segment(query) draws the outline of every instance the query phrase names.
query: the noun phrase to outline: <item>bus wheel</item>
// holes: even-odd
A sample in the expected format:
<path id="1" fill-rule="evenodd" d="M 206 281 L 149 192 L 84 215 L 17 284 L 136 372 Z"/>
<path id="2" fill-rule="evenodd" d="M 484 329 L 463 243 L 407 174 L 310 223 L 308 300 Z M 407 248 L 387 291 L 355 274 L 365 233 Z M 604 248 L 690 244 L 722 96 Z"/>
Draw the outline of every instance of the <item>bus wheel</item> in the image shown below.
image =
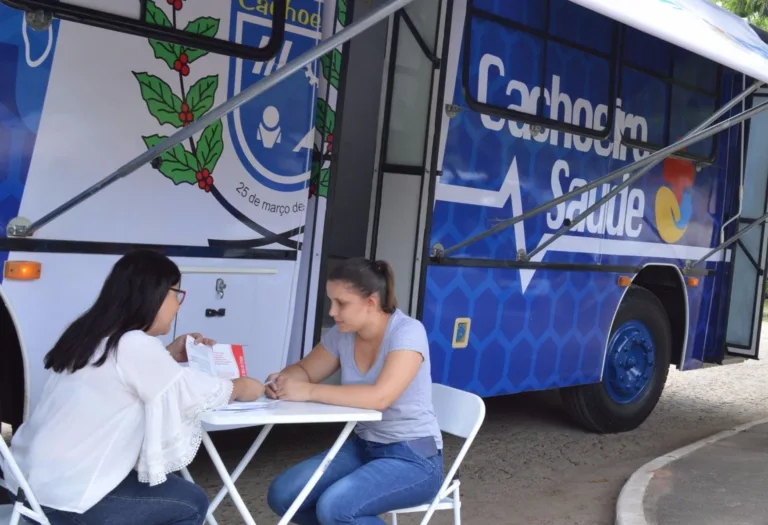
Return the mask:
<path id="1" fill-rule="evenodd" d="M 666 382 L 671 360 L 672 333 L 665 309 L 658 297 L 646 288 L 634 285 L 628 289 L 616 315 L 607 348 L 602 382 L 563 389 L 561 393 L 566 410 L 576 422 L 597 433 L 617 433 L 635 429 L 644 421 L 656 406 Z"/>
<path id="2" fill-rule="evenodd" d="M 0 364 L 0 414 L 0 422 L 6 423 L 11 426 L 14 433 L 23 422 L 25 398 L 24 364 L 20 342 L 16 328 L 10 313 L 3 300 L 0 298 Z"/>

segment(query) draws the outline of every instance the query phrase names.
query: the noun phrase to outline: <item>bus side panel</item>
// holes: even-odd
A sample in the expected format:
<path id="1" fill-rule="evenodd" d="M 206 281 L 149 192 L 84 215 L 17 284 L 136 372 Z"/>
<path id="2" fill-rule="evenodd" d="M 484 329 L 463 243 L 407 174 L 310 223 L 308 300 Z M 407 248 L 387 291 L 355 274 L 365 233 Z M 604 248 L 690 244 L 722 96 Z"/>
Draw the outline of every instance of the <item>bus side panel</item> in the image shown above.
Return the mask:
<path id="1" fill-rule="evenodd" d="M 313 151 L 317 137 L 315 113 L 322 64 L 317 61 L 230 115 L 210 125 L 164 155 L 158 168 L 146 165 L 56 218 L 33 235 L 35 240 L 75 241 L 73 251 L 106 251 L 105 255 L 82 253 L 55 254 L 38 252 L 3 254 L 10 259 L 29 258 L 42 262 L 42 279 L 24 282 L 7 280 L 3 284 L 21 324 L 31 370 L 28 392 L 34 402 L 42 386 L 42 359 L 63 328 L 92 303 L 110 265 L 117 257 L 113 243 L 170 245 L 175 259 L 193 274 L 205 266 L 206 275 L 194 275 L 182 313 L 214 324 L 218 318 L 203 319 L 205 310 L 242 296 L 243 300 L 226 309 L 226 323 L 241 319 L 242 330 L 217 334 L 216 340 L 246 345 L 247 360 L 258 359 L 264 331 L 269 331 L 269 358 L 251 369 L 257 378 L 285 363 L 297 295 L 308 293 L 298 288 L 299 256 L 306 217 Z M 181 48 L 148 39 L 69 22 L 55 23 L 52 33 L 27 31 L 30 49 L 25 48 L 21 14 L 0 4 L 0 68 L 3 72 L 0 94 L 0 203 L 3 235 L 7 221 L 19 214 L 35 221 L 216 106 L 277 70 L 321 41 L 323 4 L 312 0 L 291 0 L 284 43 L 274 60 L 257 63 Z M 149 1 L 152 19 L 182 29 L 262 47 L 272 30 L 266 2 L 186 0 L 177 12 L 167 2 Z M 273 260 L 236 260 L 229 257 L 249 248 L 280 250 Z M 217 271 L 229 285 L 220 299 L 214 286 Z M 275 270 L 255 276 L 241 270 L 243 266 Z M 338 77 L 338 59 L 325 64 L 329 76 Z M 241 282 L 253 283 L 257 291 L 245 298 Z M 333 111 L 325 111 L 320 121 L 333 123 Z M 211 332 L 215 324 L 198 327 L 198 331 Z M 66 271 L 78 273 L 67 281 Z"/>
<path id="2" fill-rule="evenodd" d="M 2 228 L 1 236 L 5 236 L 5 227 L 18 213 L 35 145 L 49 79 L 59 21 L 55 19 L 49 31 L 38 32 L 27 27 L 23 12 L 0 4 L 0 101 L 0 224 Z M 0 252 L 0 264 L 6 260 L 8 252 Z"/>
<path id="3" fill-rule="evenodd" d="M 36 238 L 210 246 L 221 246 L 296 249 L 304 224 L 315 129 L 314 113 L 320 64 L 316 63 L 250 102 L 167 153 L 158 169 L 146 165 L 57 218 L 36 234 Z M 320 11 L 323 5 L 311 0 L 291 1 L 292 17 L 286 24 L 285 44 L 273 61 L 256 63 L 209 53 L 184 58 L 189 68 L 176 71 L 175 51 L 148 39 L 73 23 L 61 23 L 54 54 L 47 59 L 51 74 L 34 157 L 29 170 L 20 213 L 33 219 L 47 213 L 210 109 L 249 87 L 321 40 Z M 216 30 L 215 37 L 258 46 L 270 35 L 271 17 L 247 4 L 243 9 L 237 1 L 222 3 L 188 0 L 175 15 L 166 2 L 155 2 L 158 10 L 177 28 L 194 27 Z M 92 219 L 103 216 L 112 219 L 108 224 Z"/>
<path id="4" fill-rule="evenodd" d="M 427 273 L 424 319 L 430 341 L 433 380 L 485 396 L 578 385 L 600 381 L 602 374 L 604 347 L 615 311 L 624 290 L 616 286 L 617 273 L 601 272 L 540 270 L 532 280 L 525 293 L 521 293 L 520 271 L 514 269 L 429 266 Z M 469 343 L 465 348 L 454 348 L 455 343 L 461 343 L 461 332 L 455 326 L 464 319 L 471 319 L 468 329 Z"/>
<path id="5" fill-rule="evenodd" d="M 716 64 L 626 27 L 615 101 L 611 99 L 610 56 L 614 28 L 611 21 L 563 0 L 552 0 L 549 16 L 542 2 L 527 0 L 514 10 L 505 1 L 477 0 L 474 8 L 486 12 L 469 20 L 470 33 L 453 35 L 447 68 L 457 73 L 446 85 L 446 101 L 465 108 L 447 123 L 441 176 L 437 182 L 429 245 L 448 247 L 486 231 L 499 221 L 519 215 L 649 154 L 621 143 L 621 135 L 648 143 L 666 145 L 684 135 L 712 114 L 723 100 L 729 99 Z M 724 212 L 726 162 L 734 157 L 735 143 L 719 140 L 716 163 L 697 170 L 691 162 L 671 159 L 659 164 L 533 258 L 544 266 L 504 270 L 521 250 L 529 253 L 616 186 L 621 177 L 454 252 L 444 267 L 429 267 L 424 318 L 437 359 L 432 371 L 436 376 L 461 385 L 482 376 L 464 369 L 467 363 L 478 363 L 477 370 L 496 368 L 500 378 L 507 362 L 525 363 L 529 345 L 533 361 L 544 370 L 532 383 L 493 380 L 478 389 L 491 392 L 597 381 L 601 374 L 589 365 L 553 379 L 550 374 L 559 367 L 558 355 L 579 355 L 588 363 L 602 362 L 611 323 L 623 292 L 616 282 L 617 275 L 634 273 L 632 269 L 656 263 L 681 268 L 687 260 L 698 260 L 716 241 Z M 605 128 L 609 106 L 616 108 L 613 134 L 601 140 L 547 128 L 537 133 L 528 125 L 468 110 L 466 96 L 498 107 L 515 109 L 594 129 Z M 695 367 L 702 359 L 714 289 L 713 279 L 702 279 L 700 288 L 686 291 L 690 332 L 683 356 L 684 367 Z M 453 328 L 457 317 L 470 317 L 472 321 L 467 348 L 452 349 Z M 592 327 L 580 326 L 571 312 L 596 307 Z M 513 341 L 503 320 L 515 315 L 528 316 L 515 327 L 523 333 Z M 713 140 L 704 140 L 686 151 L 705 158 L 712 152 Z M 572 282 L 583 277 L 600 291 L 600 296 L 587 295 Z M 461 85 L 464 60 L 469 62 L 468 85 Z M 470 38 L 470 54 L 465 57 L 462 39 Z M 544 43 L 543 31 L 558 38 Z M 713 270 L 722 253 L 706 266 Z"/>
<path id="6" fill-rule="evenodd" d="M 717 159 L 714 165 L 705 167 L 695 172 L 690 190 L 691 200 L 690 220 L 678 242 L 665 242 L 669 234 L 659 235 L 659 240 L 666 243 L 667 260 L 651 257 L 625 257 L 603 254 L 602 264 L 620 265 L 669 264 L 682 268 L 686 261 L 696 261 L 720 241 L 720 230 L 724 220 L 732 216 L 738 208 L 741 127 L 734 126 L 716 136 L 717 148 Z M 722 354 L 725 332 L 725 309 L 730 279 L 730 265 L 724 252 L 719 252 L 697 268 L 710 270 L 710 275 L 700 275 L 698 285 L 694 287 L 686 286 L 688 332 L 679 369 L 694 370 Z M 670 108 L 670 120 L 680 128 L 676 135 L 680 136 L 686 132 L 679 123 L 683 120 L 690 129 L 698 123 L 685 114 L 700 104 L 700 95 L 693 91 L 676 88 L 674 104 Z M 721 77 L 719 104 L 725 104 L 742 91 L 742 75 L 724 69 Z M 691 72 L 701 60 L 677 48 L 676 69 L 688 70 L 683 77 L 692 83 Z M 663 185 L 658 187 L 653 220 L 647 220 L 647 226 L 658 230 L 659 215 L 664 211 L 660 206 L 659 195 L 663 192 Z M 710 142 L 695 146 L 701 155 L 706 155 Z M 739 104 L 723 118 L 734 116 L 742 110 Z M 697 118 L 706 118 L 702 110 Z M 725 239 L 731 235 L 727 231 Z M 673 185 L 668 186 L 676 192 Z"/>

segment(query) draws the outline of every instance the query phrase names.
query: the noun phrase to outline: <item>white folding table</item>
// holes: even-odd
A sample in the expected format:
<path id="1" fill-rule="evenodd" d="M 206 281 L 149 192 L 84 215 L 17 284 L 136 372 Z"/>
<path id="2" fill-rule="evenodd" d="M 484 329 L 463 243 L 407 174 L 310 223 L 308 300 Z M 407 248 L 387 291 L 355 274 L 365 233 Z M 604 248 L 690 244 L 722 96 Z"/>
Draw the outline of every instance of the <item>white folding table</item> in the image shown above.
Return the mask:
<path id="1" fill-rule="evenodd" d="M 305 402 L 276 401 L 265 408 L 238 412 L 220 411 L 209 411 L 202 414 L 203 431 L 202 442 L 224 484 L 210 505 L 206 520 L 212 525 L 216 525 L 213 514 L 228 492 L 245 522 L 250 525 L 256 525 L 254 520 L 244 503 L 235 486 L 235 482 L 245 469 L 273 427 L 278 424 L 332 423 L 342 422 L 346 424 L 337 439 L 284 516 L 279 520 L 278 525 L 288 524 L 327 468 L 358 422 L 381 420 L 382 415 L 379 411 Z M 235 429 L 255 426 L 264 426 L 241 461 L 230 475 L 222 461 L 209 436 L 209 432 Z M 182 472 L 184 478 L 193 481 L 186 467 Z"/>

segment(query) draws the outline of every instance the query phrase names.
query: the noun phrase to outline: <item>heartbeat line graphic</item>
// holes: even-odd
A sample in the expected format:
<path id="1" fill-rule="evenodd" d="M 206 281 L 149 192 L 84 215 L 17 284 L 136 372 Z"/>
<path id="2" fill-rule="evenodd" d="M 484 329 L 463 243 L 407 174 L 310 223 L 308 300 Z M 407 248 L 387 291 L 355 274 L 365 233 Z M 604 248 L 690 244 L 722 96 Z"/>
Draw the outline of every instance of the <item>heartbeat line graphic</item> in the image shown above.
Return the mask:
<path id="1" fill-rule="evenodd" d="M 565 234 L 535 256 L 531 262 L 541 262 L 548 252 L 596 254 L 679 260 L 697 260 L 710 251 L 711 247 L 690 246 L 599 237 L 579 236 Z M 437 184 L 435 197 L 437 201 L 495 208 L 503 208 L 510 200 L 513 218 L 524 214 L 517 161 L 514 157 L 501 187 L 497 190 L 478 189 L 449 184 L 439 179 Z M 513 226 L 516 250 L 527 250 L 524 220 Z M 524 294 L 535 274 L 536 269 L 520 269 L 521 286 Z M 720 251 L 707 259 L 708 263 L 722 261 L 724 252 Z M 544 234 L 539 242 L 539 246 L 550 239 L 554 234 Z"/>

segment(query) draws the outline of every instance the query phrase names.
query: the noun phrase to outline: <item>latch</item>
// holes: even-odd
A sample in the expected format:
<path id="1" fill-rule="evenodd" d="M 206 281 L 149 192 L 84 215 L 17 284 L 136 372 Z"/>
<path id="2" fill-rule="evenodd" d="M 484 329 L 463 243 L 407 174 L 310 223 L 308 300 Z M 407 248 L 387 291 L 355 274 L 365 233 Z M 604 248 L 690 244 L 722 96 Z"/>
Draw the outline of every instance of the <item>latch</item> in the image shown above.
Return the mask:
<path id="1" fill-rule="evenodd" d="M 225 315 L 225 308 L 221 308 L 217 310 L 209 308 L 205 310 L 205 317 L 224 317 Z"/>

